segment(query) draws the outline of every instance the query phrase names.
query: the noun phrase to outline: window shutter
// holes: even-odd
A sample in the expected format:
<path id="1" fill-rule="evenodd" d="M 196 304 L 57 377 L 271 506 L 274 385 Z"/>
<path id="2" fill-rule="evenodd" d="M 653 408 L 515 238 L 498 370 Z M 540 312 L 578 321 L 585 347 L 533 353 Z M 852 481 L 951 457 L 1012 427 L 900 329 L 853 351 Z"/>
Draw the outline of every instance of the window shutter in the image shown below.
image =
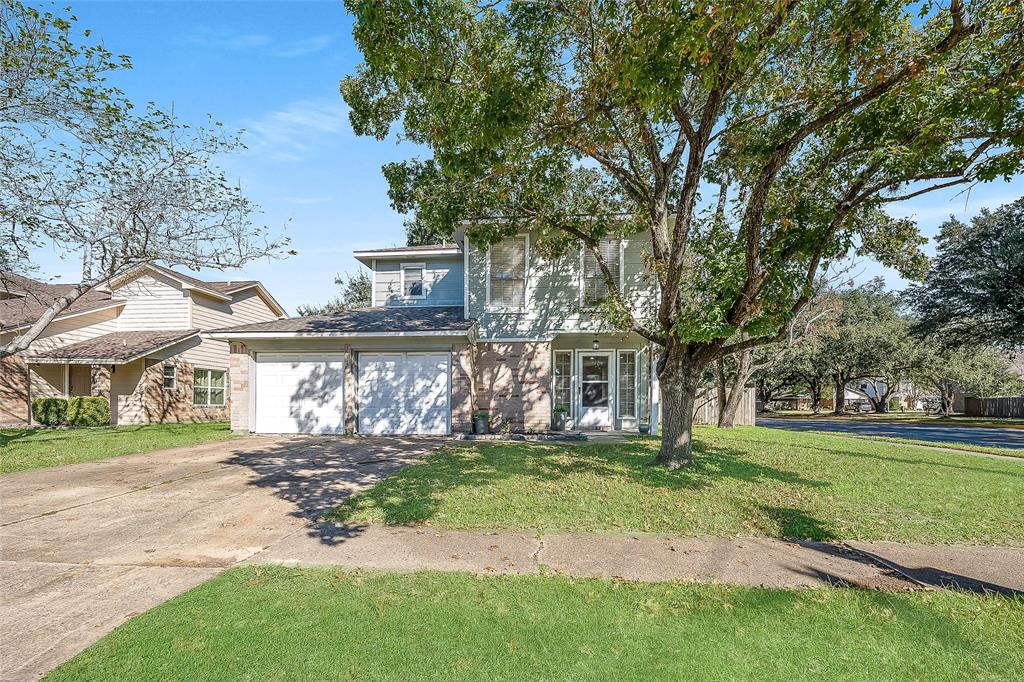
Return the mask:
<path id="1" fill-rule="evenodd" d="M 609 292 L 604 276 L 597 259 L 590 249 L 584 249 L 584 297 L 585 303 L 592 304 L 598 302 L 607 297 Z M 620 239 L 610 239 L 599 242 L 598 250 L 611 273 L 618 289 L 621 289 L 620 272 Z"/>
<path id="2" fill-rule="evenodd" d="M 525 302 L 526 268 L 526 236 L 516 236 L 491 247 L 490 256 L 490 303 L 507 307 L 522 307 Z"/>

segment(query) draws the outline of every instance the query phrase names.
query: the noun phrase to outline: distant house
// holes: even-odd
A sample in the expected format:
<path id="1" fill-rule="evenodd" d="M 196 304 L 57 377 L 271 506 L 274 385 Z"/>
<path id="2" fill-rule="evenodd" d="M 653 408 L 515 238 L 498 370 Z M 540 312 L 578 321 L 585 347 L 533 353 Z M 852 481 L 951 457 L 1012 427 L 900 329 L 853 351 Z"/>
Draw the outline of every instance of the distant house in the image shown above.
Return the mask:
<path id="1" fill-rule="evenodd" d="M 285 318 L 286 313 L 259 281 L 203 281 L 157 265 L 145 265 L 84 295 L 59 315 L 25 351 L 0 360 L 0 424 L 19 426 L 31 424 L 31 400 L 41 397 L 103 396 L 110 401 L 112 424 L 228 419 L 229 348 L 227 342 L 210 338 L 205 331 L 231 325 L 259 323 Z M 72 285 L 50 284 L 4 272 L 0 277 L 0 341 L 5 344 L 40 318 L 41 312 Z"/>

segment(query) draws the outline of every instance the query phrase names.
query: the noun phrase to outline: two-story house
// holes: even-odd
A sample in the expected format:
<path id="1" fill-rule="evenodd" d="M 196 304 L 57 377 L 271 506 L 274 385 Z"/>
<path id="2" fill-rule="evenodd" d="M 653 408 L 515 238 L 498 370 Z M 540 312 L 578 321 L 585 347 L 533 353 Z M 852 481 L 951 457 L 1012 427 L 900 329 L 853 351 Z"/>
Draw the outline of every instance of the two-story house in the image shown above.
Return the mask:
<path id="1" fill-rule="evenodd" d="M 271 321 L 287 316 L 283 309 L 258 281 L 206 282 L 157 265 L 145 265 L 86 294 L 61 313 L 25 351 L 0 359 L 0 424 L 22 426 L 31 424 L 31 400 L 42 397 L 101 396 L 109 398 L 112 424 L 135 424 L 164 421 L 227 420 L 230 397 L 228 390 L 229 344 L 206 336 L 205 331 L 226 326 Z M 0 277 L 0 343 L 5 344 L 37 320 L 43 311 L 72 285 L 48 284 L 4 272 Z"/>
<path id="2" fill-rule="evenodd" d="M 479 248 L 462 234 L 456 234 L 454 244 L 357 251 L 353 256 L 371 270 L 373 307 L 217 330 L 211 336 L 231 341 L 232 425 L 234 430 L 262 433 L 444 434 L 470 430 L 474 411 L 488 411 L 494 428 L 530 432 L 550 430 L 554 409 L 568 411 L 570 429 L 634 429 L 648 420 L 657 395 L 652 385 L 651 345 L 639 336 L 610 330 L 594 307 L 607 294 L 606 283 L 592 254 L 581 251 L 551 263 L 534 255 L 529 233 L 512 237 L 490 248 Z M 655 287 L 642 262 L 641 253 L 650 243 L 642 238 L 604 242 L 602 251 L 627 299 L 649 302 Z"/>

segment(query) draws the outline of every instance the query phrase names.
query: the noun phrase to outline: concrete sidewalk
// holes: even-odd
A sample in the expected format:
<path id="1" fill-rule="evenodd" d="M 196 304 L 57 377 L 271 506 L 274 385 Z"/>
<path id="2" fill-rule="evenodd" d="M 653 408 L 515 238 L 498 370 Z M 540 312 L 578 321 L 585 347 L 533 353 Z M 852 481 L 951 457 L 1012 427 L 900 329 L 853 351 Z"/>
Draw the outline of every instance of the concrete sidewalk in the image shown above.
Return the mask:
<path id="1" fill-rule="evenodd" d="M 797 543 L 765 538 L 674 538 L 661 536 L 489 533 L 478 533 L 395 526 L 347 526 L 320 524 L 318 533 L 294 534 L 248 559 L 246 563 L 270 563 L 284 565 L 324 565 L 391 570 L 446 570 L 501 574 L 557 574 L 643 581 L 683 580 L 763 587 L 797 588 L 844 585 L 883 590 L 909 590 L 923 584 L 1008 593 L 1024 592 L 1024 549 L 987 547 L 902 545 L 889 543 L 856 543 L 856 547 L 807 541 Z M 317 536 L 344 539 L 328 542 L 317 541 Z M 931 569 L 910 574 L 903 568 Z"/>

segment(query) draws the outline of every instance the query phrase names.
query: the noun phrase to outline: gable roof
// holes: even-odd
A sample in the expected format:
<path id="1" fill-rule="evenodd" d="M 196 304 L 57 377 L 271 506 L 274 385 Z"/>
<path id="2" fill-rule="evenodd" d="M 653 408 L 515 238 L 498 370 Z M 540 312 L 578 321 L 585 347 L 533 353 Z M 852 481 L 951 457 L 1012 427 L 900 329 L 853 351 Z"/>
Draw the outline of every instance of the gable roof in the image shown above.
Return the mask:
<path id="1" fill-rule="evenodd" d="M 9 332 L 29 326 L 37 321 L 55 300 L 75 285 L 69 284 L 51 284 L 42 282 L 7 271 L 0 271 L 0 291 L 16 294 L 15 298 L 0 300 L 0 332 Z M 92 290 L 80 297 L 54 319 L 64 319 L 91 312 L 120 307 L 126 304 L 124 300 L 112 298 L 109 292 Z"/>
<path id="2" fill-rule="evenodd" d="M 192 276 L 180 273 L 167 267 L 156 264 L 146 264 L 118 279 L 125 280 L 136 275 L 139 271 L 148 269 L 161 274 L 181 284 L 183 289 L 198 291 L 204 295 L 225 302 L 230 302 L 235 294 L 251 288 L 255 288 L 274 313 L 279 316 L 286 317 L 287 313 L 282 307 L 258 280 L 221 281 L 204 281 Z"/>
<path id="3" fill-rule="evenodd" d="M 30 354 L 27 358 L 30 362 L 43 363 L 125 364 L 181 342 L 200 334 L 200 329 L 182 330 L 136 331 L 114 332 L 76 343 L 40 352 Z"/>
<path id="4" fill-rule="evenodd" d="M 305 336 L 423 336 L 468 335 L 477 321 L 464 319 L 464 310 L 462 306 L 429 307 L 425 306 L 360 308 L 328 314 L 285 319 L 209 331 L 214 338 L 257 338 Z"/>

